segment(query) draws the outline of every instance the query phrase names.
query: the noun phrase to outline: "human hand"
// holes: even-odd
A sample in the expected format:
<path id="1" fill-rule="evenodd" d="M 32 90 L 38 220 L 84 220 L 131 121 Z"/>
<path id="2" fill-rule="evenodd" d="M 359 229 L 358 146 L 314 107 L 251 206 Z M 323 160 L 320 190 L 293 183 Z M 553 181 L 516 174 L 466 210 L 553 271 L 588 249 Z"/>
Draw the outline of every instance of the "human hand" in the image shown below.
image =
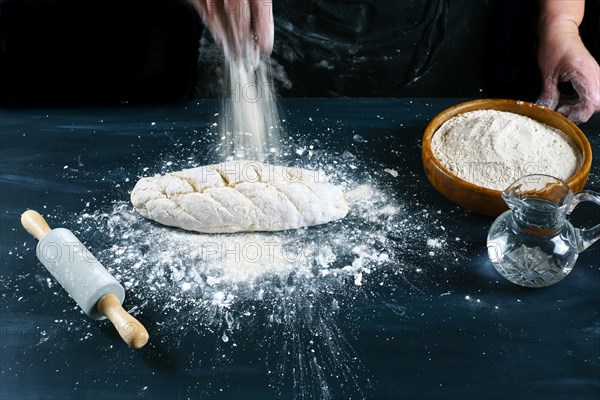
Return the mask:
<path id="1" fill-rule="evenodd" d="M 577 25 L 568 20 L 543 28 L 540 37 L 540 46 L 538 52 L 538 61 L 543 77 L 543 86 L 541 95 L 538 103 L 543 106 L 557 111 L 577 123 L 584 123 L 596 112 L 600 112 L 600 66 L 585 47 L 578 32 Z M 565 100 L 561 95 L 558 85 L 566 82 L 571 84 L 577 94 L 577 98 Z"/>
<path id="2" fill-rule="evenodd" d="M 255 66 L 257 65 L 261 54 L 268 55 L 272 52 L 274 37 L 274 26 L 271 0 L 190 0 L 199 11 L 205 24 L 211 32 L 214 38 L 221 46 L 228 57 L 242 59 Z"/>

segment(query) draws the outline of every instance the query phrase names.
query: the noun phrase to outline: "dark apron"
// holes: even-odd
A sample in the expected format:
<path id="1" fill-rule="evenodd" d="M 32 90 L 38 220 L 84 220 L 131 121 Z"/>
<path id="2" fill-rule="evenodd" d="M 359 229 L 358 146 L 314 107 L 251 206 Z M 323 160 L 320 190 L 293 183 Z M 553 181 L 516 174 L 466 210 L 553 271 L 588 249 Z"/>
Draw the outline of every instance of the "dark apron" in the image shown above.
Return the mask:
<path id="1" fill-rule="evenodd" d="M 331 96 L 369 97 L 505 97 L 535 100 L 540 90 L 540 76 L 536 60 L 536 51 L 538 6 L 536 1 L 511 0 L 278 0 L 274 2 L 275 26 L 275 42 L 272 56 L 273 72 L 278 92 L 282 96 L 326 97 Z M 582 34 L 590 24 L 593 33 L 583 38 L 594 55 L 598 47 L 598 7 L 600 0 L 588 0 L 586 4 L 586 20 L 582 26 Z M 219 72 L 202 66 L 200 87 L 202 95 L 214 95 L 214 83 L 220 76 Z M 201 49 L 201 58 L 209 63 L 215 51 Z"/>

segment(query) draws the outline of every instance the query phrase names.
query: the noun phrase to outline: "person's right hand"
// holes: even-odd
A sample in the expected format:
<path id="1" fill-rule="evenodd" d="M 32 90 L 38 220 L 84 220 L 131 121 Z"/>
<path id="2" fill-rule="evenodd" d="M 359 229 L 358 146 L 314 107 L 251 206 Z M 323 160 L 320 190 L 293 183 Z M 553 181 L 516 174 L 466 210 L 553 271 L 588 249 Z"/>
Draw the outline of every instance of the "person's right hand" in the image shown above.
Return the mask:
<path id="1" fill-rule="evenodd" d="M 538 52 L 538 59 L 543 78 L 543 88 L 538 104 L 551 109 L 556 110 L 575 122 L 580 123 L 588 121 L 593 114 L 600 111 L 600 66 L 585 47 L 578 32 L 578 26 L 572 21 L 568 20 L 551 23 L 543 27 L 540 37 L 540 44 Z M 567 82 L 571 83 L 577 95 L 576 99 L 564 101 L 559 90 L 558 85 Z"/>
<path id="2" fill-rule="evenodd" d="M 252 65 L 257 65 L 261 54 L 268 55 L 272 52 L 274 37 L 274 28 L 272 6 L 272 0 L 190 0 L 199 11 L 205 24 L 211 32 L 213 36 L 223 49 L 228 57 L 242 59 Z"/>

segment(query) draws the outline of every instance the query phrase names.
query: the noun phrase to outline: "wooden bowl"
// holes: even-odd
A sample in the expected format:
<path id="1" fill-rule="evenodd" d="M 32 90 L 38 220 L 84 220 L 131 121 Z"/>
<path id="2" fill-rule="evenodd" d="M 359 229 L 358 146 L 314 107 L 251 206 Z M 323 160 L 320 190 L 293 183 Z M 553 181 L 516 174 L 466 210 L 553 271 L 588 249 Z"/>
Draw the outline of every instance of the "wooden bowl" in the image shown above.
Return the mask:
<path id="1" fill-rule="evenodd" d="M 491 216 L 497 216 L 508 209 L 501 197 L 501 191 L 490 189 L 473 184 L 458 177 L 446 169 L 435 157 L 431 149 L 431 141 L 438 128 L 446 121 L 462 113 L 479 110 L 493 110 L 510 112 L 526 116 L 558 129 L 572 138 L 582 154 L 582 163 L 579 170 L 566 182 L 574 192 L 582 190 L 587 182 L 591 167 L 592 155 L 590 144 L 585 135 L 574 123 L 560 114 L 532 103 L 512 100 L 483 99 L 462 103 L 447 109 L 436 116 L 428 125 L 425 131 L 422 142 L 422 160 L 426 175 L 431 184 L 444 196 L 460 206 L 479 213 Z"/>

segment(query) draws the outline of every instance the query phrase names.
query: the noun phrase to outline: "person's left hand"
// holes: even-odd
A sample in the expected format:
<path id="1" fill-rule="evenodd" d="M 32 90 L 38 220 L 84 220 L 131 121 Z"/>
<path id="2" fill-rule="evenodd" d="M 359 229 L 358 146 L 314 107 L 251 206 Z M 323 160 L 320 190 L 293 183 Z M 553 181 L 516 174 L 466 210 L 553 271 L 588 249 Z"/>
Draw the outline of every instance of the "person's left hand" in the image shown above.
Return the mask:
<path id="1" fill-rule="evenodd" d="M 538 61 L 543 77 L 543 89 L 538 103 L 543 106 L 557 111 L 577 123 L 586 122 L 596 112 L 600 112 L 600 66 L 585 47 L 575 25 L 575 29 L 568 27 L 561 29 L 548 29 L 545 34 L 541 36 L 538 54 Z M 577 94 L 577 98 L 565 101 L 561 96 L 558 85 L 566 82 L 570 82 Z"/>

